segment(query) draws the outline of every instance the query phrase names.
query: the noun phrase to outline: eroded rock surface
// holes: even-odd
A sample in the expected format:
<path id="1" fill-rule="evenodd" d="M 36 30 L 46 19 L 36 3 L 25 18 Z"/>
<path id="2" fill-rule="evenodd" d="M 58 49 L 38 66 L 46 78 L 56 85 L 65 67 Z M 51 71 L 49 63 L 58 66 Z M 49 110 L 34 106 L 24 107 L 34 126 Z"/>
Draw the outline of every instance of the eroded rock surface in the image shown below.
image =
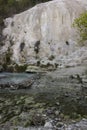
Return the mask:
<path id="1" fill-rule="evenodd" d="M 87 56 L 87 48 L 85 47 L 79 47 L 78 44 L 77 40 L 79 36 L 78 37 L 77 32 L 72 26 L 74 19 L 79 16 L 82 12 L 86 10 L 87 6 L 87 1 L 85 0 L 84 1 L 78 0 L 56 0 L 45 3 L 43 3 L 39 4 L 32 8 L 22 13 L 15 15 L 11 18 L 8 18 L 4 20 L 6 28 L 3 30 L 3 34 L 5 38 L 6 36 L 5 44 L 0 51 L 1 55 L 5 53 L 9 48 L 10 56 L 9 54 L 10 60 L 9 64 L 14 62 L 18 64 L 23 63 L 29 64 L 33 64 L 37 65 L 39 62 L 39 65 L 48 66 L 57 67 L 57 65 L 64 66 L 64 65 L 69 66 L 71 66 L 79 64 L 85 60 Z"/>

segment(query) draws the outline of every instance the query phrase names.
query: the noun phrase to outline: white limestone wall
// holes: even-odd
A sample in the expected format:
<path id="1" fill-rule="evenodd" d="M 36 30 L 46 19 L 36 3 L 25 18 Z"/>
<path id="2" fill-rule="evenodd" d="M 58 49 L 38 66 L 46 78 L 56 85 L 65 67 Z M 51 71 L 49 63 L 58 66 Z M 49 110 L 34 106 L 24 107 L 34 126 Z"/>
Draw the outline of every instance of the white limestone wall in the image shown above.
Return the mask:
<path id="1" fill-rule="evenodd" d="M 75 18 L 79 16 L 87 7 L 87 0 L 54 0 L 49 2 L 39 4 L 32 8 L 22 13 L 15 15 L 11 18 L 9 18 L 5 19 L 5 23 L 6 27 L 3 31 L 3 36 L 7 36 L 6 43 L 10 42 L 10 47 L 13 52 L 12 59 L 14 61 L 17 63 L 28 63 L 28 64 L 32 63 L 32 64 L 37 62 L 37 60 L 40 60 L 41 64 L 44 64 L 48 62 L 53 63 L 51 64 L 57 63 L 61 65 L 69 65 L 78 64 L 83 60 L 79 58 L 78 50 L 84 50 L 81 54 L 85 53 L 86 46 L 85 49 L 79 47 L 77 41 L 78 43 L 78 38 L 77 31 L 73 28 L 72 24 Z M 39 52 L 37 55 L 34 50 L 35 43 L 40 40 L 40 47 Z M 20 52 L 20 45 L 21 43 L 25 43 L 24 49 Z M 49 57 L 53 54 L 55 58 L 51 61 L 50 62 Z M 68 41 L 69 45 L 66 44 L 66 41 Z"/>

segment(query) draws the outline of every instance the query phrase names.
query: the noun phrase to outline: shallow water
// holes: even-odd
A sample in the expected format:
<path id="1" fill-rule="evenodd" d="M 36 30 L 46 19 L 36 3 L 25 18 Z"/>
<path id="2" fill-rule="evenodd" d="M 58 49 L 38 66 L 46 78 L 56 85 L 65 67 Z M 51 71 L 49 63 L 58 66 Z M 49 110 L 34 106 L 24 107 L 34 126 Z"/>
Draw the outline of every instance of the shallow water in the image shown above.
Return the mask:
<path id="1" fill-rule="evenodd" d="M 3 72 L 5 73 L 0 73 L 0 83 L 4 83 L 2 84 L 10 82 L 8 83 L 17 83 L 15 84 L 20 83 L 28 79 L 33 77 L 35 75 L 31 73 L 27 74 L 28 73 L 7 73 Z"/>
<path id="2" fill-rule="evenodd" d="M 5 86 L 0 88 L 0 93 L 9 93 L 9 92 L 18 94 L 21 93 L 27 93 L 31 91 L 32 91 L 32 88 L 31 90 L 29 86 L 27 89 L 25 89 L 21 87 L 21 89 L 15 89 L 17 88 L 11 89 L 10 85 L 11 86 L 12 84 L 12 86 L 16 85 L 14 86 L 18 85 L 22 86 L 22 83 L 26 88 L 26 83 L 30 81 L 34 81 L 37 77 L 38 79 L 38 74 L 36 73 L 10 73 L 2 72 L 4 73 L 0 73 L 0 85 L 3 86 L 3 85 Z M 9 85 L 9 87 L 6 86 Z M 28 90 L 29 88 L 29 91 Z"/>

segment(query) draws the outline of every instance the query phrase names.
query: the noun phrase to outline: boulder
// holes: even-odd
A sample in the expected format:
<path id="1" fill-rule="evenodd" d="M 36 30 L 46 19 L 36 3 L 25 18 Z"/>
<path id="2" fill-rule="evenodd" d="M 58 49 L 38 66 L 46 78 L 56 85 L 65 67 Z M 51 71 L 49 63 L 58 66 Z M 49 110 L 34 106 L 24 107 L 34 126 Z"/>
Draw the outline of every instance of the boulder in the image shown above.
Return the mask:
<path id="1" fill-rule="evenodd" d="M 46 70 L 41 68 L 37 66 L 33 66 L 29 65 L 26 70 L 27 73 L 37 73 L 46 72 Z"/>

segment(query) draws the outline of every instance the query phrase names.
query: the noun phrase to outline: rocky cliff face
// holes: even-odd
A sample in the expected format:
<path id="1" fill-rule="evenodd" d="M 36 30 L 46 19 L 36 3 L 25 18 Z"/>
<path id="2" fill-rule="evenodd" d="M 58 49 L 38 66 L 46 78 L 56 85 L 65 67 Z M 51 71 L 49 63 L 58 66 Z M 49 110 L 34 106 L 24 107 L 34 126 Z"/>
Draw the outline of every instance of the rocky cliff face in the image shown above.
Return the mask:
<path id="1" fill-rule="evenodd" d="M 10 59 L 7 56 L 7 60 L 10 60 L 11 64 L 12 63 L 23 64 L 37 64 L 43 66 L 41 65 L 46 65 L 50 66 L 50 64 L 54 66 L 54 64 L 58 64 L 60 66 L 67 65 L 71 66 L 72 65 L 80 64 L 86 57 L 86 47 L 79 47 L 78 44 L 78 35 L 76 30 L 72 26 L 72 24 L 75 18 L 79 16 L 82 12 L 86 10 L 87 6 L 87 1 L 85 0 L 56 0 L 45 3 L 39 4 L 32 8 L 22 13 L 15 15 L 11 18 L 7 18 L 4 22 L 6 27 L 3 31 L 3 35 L 6 39 L 5 40 L 5 44 L 1 49 L 0 51 L 1 55 L 5 52 L 10 52 L 9 57 L 10 55 Z"/>

